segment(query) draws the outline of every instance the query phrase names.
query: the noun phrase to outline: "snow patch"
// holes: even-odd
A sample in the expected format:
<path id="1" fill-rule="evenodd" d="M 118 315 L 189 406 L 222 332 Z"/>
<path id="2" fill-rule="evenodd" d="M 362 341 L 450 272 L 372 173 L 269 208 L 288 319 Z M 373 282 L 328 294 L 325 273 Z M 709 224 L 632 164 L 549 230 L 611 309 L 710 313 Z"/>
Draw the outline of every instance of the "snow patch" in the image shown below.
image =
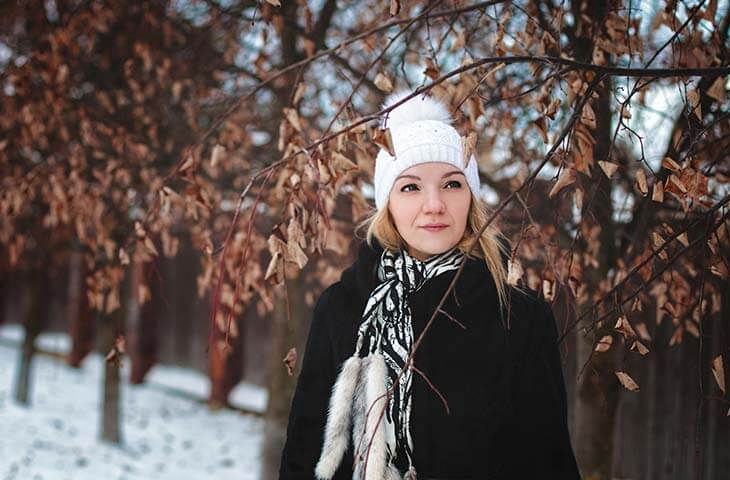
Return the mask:
<path id="1" fill-rule="evenodd" d="M 0 342 L 0 432 L 0 477 L 4 480 L 89 480 L 108 479 L 131 480 L 152 479 L 187 480 L 209 478 L 220 480 L 242 480 L 259 478 L 261 442 L 264 422 L 258 417 L 227 410 L 212 411 L 196 400 L 168 394 L 158 385 L 168 385 L 203 398 L 207 398 L 207 380 L 204 375 L 180 368 L 157 366 L 151 372 L 148 384 L 133 387 L 124 381 L 121 386 L 123 446 L 112 446 L 99 441 L 103 358 L 96 354 L 90 355 L 77 370 L 47 356 L 34 356 L 30 408 L 17 405 L 12 398 L 19 351 L 5 342 Z M 265 409 L 266 395 L 259 387 L 243 384 L 238 386 L 231 397 L 233 404 L 261 411 Z M 62 353 L 68 351 L 68 339 L 58 334 L 42 334 L 37 341 L 44 348 Z M 18 343 L 23 337 L 22 327 L 7 325 L 0 328 L 0 338 Z"/>

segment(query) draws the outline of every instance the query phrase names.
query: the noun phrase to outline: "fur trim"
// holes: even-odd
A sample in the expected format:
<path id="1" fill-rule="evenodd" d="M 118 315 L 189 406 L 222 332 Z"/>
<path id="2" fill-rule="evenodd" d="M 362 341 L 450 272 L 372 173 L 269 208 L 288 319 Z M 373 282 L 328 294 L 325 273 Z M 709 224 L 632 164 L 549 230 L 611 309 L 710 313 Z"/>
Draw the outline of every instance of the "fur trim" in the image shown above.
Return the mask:
<path id="1" fill-rule="evenodd" d="M 382 480 L 385 476 L 387 457 L 387 448 L 385 430 L 385 414 L 383 410 L 387 408 L 386 383 L 387 370 L 383 356 L 377 353 L 373 353 L 367 373 L 366 382 L 366 408 L 366 436 L 363 441 L 364 455 L 367 459 L 367 464 L 365 468 L 365 480 Z M 371 451 L 367 454 L 368 443 Z"/>
<path id="2" fill-rule="evenodd" d="M 318 462 L 315 469 L 315 474 L 319 480 L 330 480 L 336 471 L 348 446 L 350 432 L 351 412 L 354 392 L 357 384 L 360 372 L 360 358 L 355 355 L 345 361 L 334 385 L 329 405 L 329 410 L 325 430 L 323 448 Z"/>
<path id="3" fill-rule="evenodd" d="M 452 124 L 452 118 L 448 109 L 445 104 L 427 95 L 417 95 L 397 107 L 387 114 L 387 126 L 391 128 L 417 121 L 426 120 L 436 120 L 448 124 Z M 413 91 L 407 90 L 402 90 L 390 95 L 383 104 L 383 108 L 390 107 L 401 100 Z"/>
<path id="4" fill-rule="evenodd" d="M 367 449 L 367 445 L 362 445 L 365 425 L 364 423 L 366 411 L 366 372 L 368 371 L 371 357 L 369 356 L 362 359 L 360 373 L 360 378 L 356 387 L 353 402 L 353 426 L 352 431 L 354 458 L 354 472 L 353 479 L 362 480 L 362 469 L 365 458 L 363 454 Z"/>
<path id="5" fill-rule="evenodd" d="M 393 464 L 389 464 L 387 467 L 385 474 L 384 480 L 403 480 L 403 478 L 398 470 Z"/>
<path id="6" fill-rule="evenodd" d="M 403 477 L 403 480 L 417 480 L 417 474 L 415 469 L 412 465 Z"/>

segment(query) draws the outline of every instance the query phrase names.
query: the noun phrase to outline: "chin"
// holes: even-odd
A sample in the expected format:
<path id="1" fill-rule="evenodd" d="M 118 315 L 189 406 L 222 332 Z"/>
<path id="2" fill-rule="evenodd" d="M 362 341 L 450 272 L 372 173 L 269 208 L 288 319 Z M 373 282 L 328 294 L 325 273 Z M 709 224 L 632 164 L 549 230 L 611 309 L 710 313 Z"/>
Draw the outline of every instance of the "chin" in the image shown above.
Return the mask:
<path id="1" fill-rule="evenodd" d="M 418 245 L 419 244 L 412 244 L 411 246 L 420 252 L 430 256 L 441 254 L 450 250 L 455 247 L 458 243 L 441 243 L 435 244 L 431 243 Z"/>

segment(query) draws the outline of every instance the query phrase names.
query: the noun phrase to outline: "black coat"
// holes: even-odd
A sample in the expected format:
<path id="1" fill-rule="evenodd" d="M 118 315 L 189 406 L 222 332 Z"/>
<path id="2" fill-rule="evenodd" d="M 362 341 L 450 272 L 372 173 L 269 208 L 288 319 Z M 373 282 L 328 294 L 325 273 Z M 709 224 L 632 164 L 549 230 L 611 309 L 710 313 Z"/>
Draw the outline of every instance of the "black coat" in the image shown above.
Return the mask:
<path id="1" fill-rule="evenodd" d="M 446 398 L 450 413 L 422 376 L 414 373 L 412 383 L 411 431 L 414 447 L 414 464 L 419 476 L 449 479 L 580 479 L 568 432 L 566 395 L 558 347 L 555 320 L 549 305 L 531 289 L 527 294 L 509 289 L 509 331 L 500 318 L 496 288 L 484 261 L 469 258 L 453 292 L 446 300 L 444 310 L 464 326 L 441 314 L 436 318 L 415 355 L 414 364 Z M 356 262 L 342 274 L 341 280 L 325 290 L 316 305 L 291 410 L 280 472 L 280 480 L 311 480 L 321 451 L 330 393 L 341 365 L 353 352 L 364 305 L 377 282 L 376 263 L 382 250 L 362 244 Z M 432 279 L 410 297 L 414 335 L 418 337 L 454 276 L 453 270 Z M 345 456 L 334 478 L 338 480 L 352 479 L 352 450 Z"/>

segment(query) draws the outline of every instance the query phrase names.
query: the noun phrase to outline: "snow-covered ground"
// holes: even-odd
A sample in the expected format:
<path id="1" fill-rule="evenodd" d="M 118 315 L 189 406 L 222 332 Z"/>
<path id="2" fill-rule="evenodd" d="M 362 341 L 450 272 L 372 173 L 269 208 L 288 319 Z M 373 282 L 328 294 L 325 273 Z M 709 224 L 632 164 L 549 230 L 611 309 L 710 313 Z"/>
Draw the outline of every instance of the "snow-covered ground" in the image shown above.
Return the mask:
<path id="1" fill-rule="evenodd" d="M 119 448 L 98 441 L 103 361 L 99 355 L 90 355 L 77 371 L 50 357 L 39 355 L 34 358 L 30 408 L 18 406 L 12 396 L 19 350 L 9 345 L 22 338 L 22 330 L 13 325 L 0 328 L 0 480 L 88 480 L 115 479 L 124 480 L 255 479 L 259 478 L 259 456 L 263 424 L 260 418 L 227 410 L 210 411 L 203 403 L 167 392 L 170 387 L 198 398 L 206 398 L 207 382 L 205 375 L 179 368 L 158 366 L 153 369 L 146 385 L 134 386 L 122 385 L 122 425 L 123 445 Z M 262 412 L 266 404 L 266 392 L 255 386 L 242 384 L 232 393 L 231 404 Z M 61 335 L 43 335 L 37 340 L 43 349 L 64 352 L 68 350 L 68 339 Z"/>

